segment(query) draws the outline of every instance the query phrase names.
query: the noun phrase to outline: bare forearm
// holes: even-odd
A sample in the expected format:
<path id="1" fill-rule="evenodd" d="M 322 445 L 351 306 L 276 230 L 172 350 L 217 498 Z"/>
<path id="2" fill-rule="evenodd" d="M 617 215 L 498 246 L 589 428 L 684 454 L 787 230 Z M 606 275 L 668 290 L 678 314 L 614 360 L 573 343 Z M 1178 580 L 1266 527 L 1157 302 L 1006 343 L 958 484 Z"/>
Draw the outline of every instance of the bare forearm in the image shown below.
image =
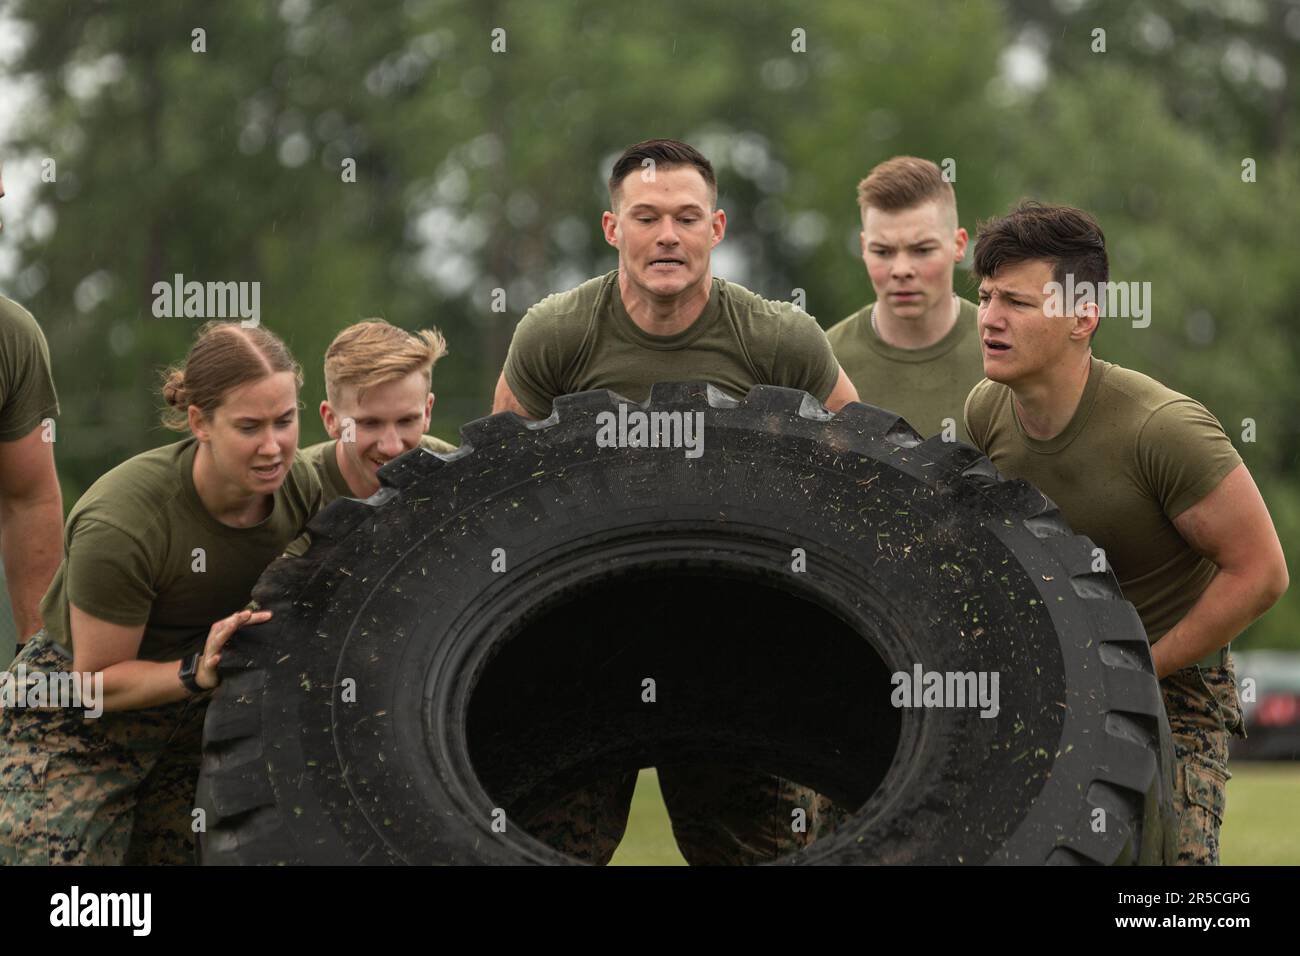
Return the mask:
<path id="1" fill-rule="evenodd" d="M 58 568 L 62 554 L 62 509 L 58 496 L 31 502 L 8 502 L 0 507 L 0 550 L 3 554 L 4 570 L 19 639 L 24 641 L 42 627 L 39 606 Z"/>
<path id="2" fill-rule="evenodd" d="M 1181 620 L 1152 646 L 1152 656 L 1158 678 L 1162 678 L 1194 663 L 1225 646 L 1274 603 L 1277 597 L 1262 580 L 1261 575 L 1255 571 L 1235 572 L 1220 569 L 1195 604 Z"/>
<path id="3" fill-rule="evenodd" d="M 156 662 L 129 659 L 103 669 L 103 708 L 105 712 L 136 710 L 160 706 L 182 700 L 191 696 L 179 679 L 180 661 Z"/>
<path id="4" fill-rule="evenodd" d="M 144 625 L 116 625 L 88 614 L 74 604 L 70 604 L 74 646 L 83 647 L 79 654 L 74 654 L 73 670 L 93 672 L 99 667 L 104 711 L 124 711 L 156 707 L 190 698 L 192 694 L 180 677 L 181 660 L 154 662 L 135 658 L 144 635 Z M 271 612 L 244 608 L 211 625 L 194 670 L 193 683 L 199 688 L 212 689 L 219 685 L 218 669 L 224 644 L 240 627 L 261 625 L 272 618 Z M 82 645 L 76 645 L 79 639 L 86 642 Z"/>

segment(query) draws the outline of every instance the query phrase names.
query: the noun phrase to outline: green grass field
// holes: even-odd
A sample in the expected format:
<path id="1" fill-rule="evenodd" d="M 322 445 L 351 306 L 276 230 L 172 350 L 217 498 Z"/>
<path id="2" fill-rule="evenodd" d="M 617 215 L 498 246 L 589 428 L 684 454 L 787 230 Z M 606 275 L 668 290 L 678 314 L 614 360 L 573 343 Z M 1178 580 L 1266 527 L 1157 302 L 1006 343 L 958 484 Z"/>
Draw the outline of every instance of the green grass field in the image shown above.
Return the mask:
<path id="1" fill-rule="evenodd" d="M 643 769 L 640 773 L 631 806 L 626 833 L 609 865 L 683 866 L 687 865 L 674 840 L 669 817 L 663 801 L 656 773 L 653 769 Z"/>
<path id="2" fill-rule="evenodd" d="M 1231 765 L 1233 779 L 1228 783 L 1226 819 L 1222 834 L 1222 862 L 1226 865 L 1275 865 L 1300 864 L 1300 764 L 1251 762 L 1238 762 Z M 633 800 L 626 836 L 609 865 L 686 865 L 675 843 L 655 772 L 648 769 L 641 772 Z"/>
<path id="3" fill-rule="evenodd" d="M 1224 827 L 1221 836 L 1221 858 L 1224 865 L 1294 865 L 1300 863 L 1300 764 L 1279 762 L 1242 762 L 1229 763 L 1233 777 L 1228 784 Z"/>

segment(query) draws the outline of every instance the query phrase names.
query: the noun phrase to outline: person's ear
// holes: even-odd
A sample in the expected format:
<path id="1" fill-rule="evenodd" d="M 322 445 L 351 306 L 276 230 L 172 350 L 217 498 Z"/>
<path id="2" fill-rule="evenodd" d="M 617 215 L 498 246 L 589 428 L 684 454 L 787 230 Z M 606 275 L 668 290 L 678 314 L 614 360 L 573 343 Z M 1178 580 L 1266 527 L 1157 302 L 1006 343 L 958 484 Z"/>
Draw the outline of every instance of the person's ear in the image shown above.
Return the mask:
<path id="1" fill-rule="evenodd" d="M 1090 340 L 1099 323 L 1100 315 L 1099 304 L 1094 301 L 1088 301 L 1076 305 L 1074 312 L 1074 324 L 1071 330 L 1070 336 L 1073 340 L 1086 342 Z"/>
<path id="2" fill-rule="evenodd" d="M 198 406 L 192 404 L 187 407 L 187 421 L 191 432 L 200 442 L 209 442 L 211 438 L 211 424 L 206 418 Z"/>
<path id="3" fill-rule="evenodd" d="M 431 420 L 431 414 L 435 401 L 435 397 L 434 393 L 430 392 L 427 397 L 424 413 L 424 429 L 427 430 Z"/>
<path id="4" fill-rule="evenodd" d="M 336 440 L 340 437 L 341 429 L 339 421 L 339 417 L 328 400 L 323 400 L 320 405 L 319 411 L 326 431 L 330 439 Z"/>
<path id="5" fill-rule="evenodd" d="M 715 246 L 724 239 L 726 228 L 726 212 L 720 209 L 715 209 L 712 215 L 712 230 L 713 236 L 711 245 Z"/>
<path id="6" fill-rule="evenodd" d="M 616 214 L 606 210 L 602 215 L 602 229 L 606 242 L 613 247 L 619 248 L 619 242 L 620 238 L 618 221 Z"/>
<path id="7" fill-rule="evenodd" d="M 954 261 L 959 263 L 964 259 L 969 239 L 968 232 L 963 228 L 958 228 L 955 233 Z"/>

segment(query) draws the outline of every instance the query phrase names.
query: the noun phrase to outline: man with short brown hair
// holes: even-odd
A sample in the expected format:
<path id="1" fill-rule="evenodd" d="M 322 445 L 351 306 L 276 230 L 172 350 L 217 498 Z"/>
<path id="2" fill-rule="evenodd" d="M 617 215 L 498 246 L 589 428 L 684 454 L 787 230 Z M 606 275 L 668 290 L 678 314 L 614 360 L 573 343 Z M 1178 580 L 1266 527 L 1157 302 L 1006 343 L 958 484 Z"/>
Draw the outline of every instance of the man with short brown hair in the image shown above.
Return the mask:
<path id="1" fill-rule="evenodd" d="M 725 235 L 726 213 L 716 207 L 717 183 L 710 161 L 688 144 L 660 138 L 629 146 L 614 164 L 608 183 L 611 208 L 601 216 L 605 240 L 618 251 L 618 269 L 536 303 L 518 323 L 496 391 L 493 412 L 510 410 L 534 420 L 546 417 L 556 396 L 593 389 L 609 389 L 639 403 L 646 400 L 655 381 L 704 380 L 739 398 L 759 383 L 802 389 L 834 412 L 858 397 L 815 319 L 787 303 L 768 300 L 712 275 L 710 253 Z M 817 795 L 807 788 L 758 772 L 719 767 L 673 767 L 660 770 L 664 796 L 681 852 L 691 864 L 757 863 L 804 845 L 819 833 Z M 536 836 L 555 847 L 592 862 L 607 863 L 622 836 L 636 776 L 632 771 L 590 785 L 524 825 Z M 794 808 L 808 813 L 807 832 L 794 833 L 791 823 Z"/>
<path id="2" fill-rule="evenodd" d="M 831 328 L 827 334 L 839 362 L 855 386 L 861 400 L 897 412 L 923 436 L 943 435 L 947 440 L 969 441 L 960 414 L 968 391 L 983 378 L 974 304 L 959 298 L 953 291 L 954 267 L 966 254 L 967 231 L 959 227 L 954 189 L 932 161 L 900 155 L 877 165 L 858 185 L 858 201 L 863 226 L 860 237 L 862 255 L 876 299 Z"/>
<path id="3" fill-rule="evenodd" d="M 618 269 L 536 303 L 519 322 L 496 391 L 493 411 L 511 410 L 533 419 L 545 418 L 556 395 L 607 387 L 637 402 L 644 401 L 656 381 L 706 380 L 738 398 L 758 383 L 805 389 L 833 411 L 858 398 L 815 320 L 788 303 L 765 300 L 739 285 L 712 276 L 710 253 L 725 235 L 726 212 L 716 208 L 717 182 L 710 162 L 690 145 L 670 140 L 651 140 L 628 147 L 615 163 L 608 185 L 612 208 L 601 216 L 605 240 L 619 252 Z"/>
<path id="4" fill-rule="evenodd" d="M 1243 732 L 1229 642 L 1278 600 L 1290 582 L 1285 559 L 1266 506 L 1248 470 L 1217 420 L 1203 405 L 1141 374 L 1095 358 L 1090 347 L 1109 275 L 1104 235 L 1091 215 L 1070 207 L 1023 203 L 1008 215 L 982 225 L 975 250 L 985 380 L 970 391 L 964 416 L 974 442 L 1007 478 L 1025 478 L 1057 504 L 1073 529 L 1101 547 L 1125 597 L 1135 605 L 1151 643 L 1151 657 L 1161 685 L 1176 749 L 1179 863 L 1217 863 L 1227 777 L 1228 735 Z M 1063 287 L 1082 291 L 1073 301 L 1060 297 Z"/>

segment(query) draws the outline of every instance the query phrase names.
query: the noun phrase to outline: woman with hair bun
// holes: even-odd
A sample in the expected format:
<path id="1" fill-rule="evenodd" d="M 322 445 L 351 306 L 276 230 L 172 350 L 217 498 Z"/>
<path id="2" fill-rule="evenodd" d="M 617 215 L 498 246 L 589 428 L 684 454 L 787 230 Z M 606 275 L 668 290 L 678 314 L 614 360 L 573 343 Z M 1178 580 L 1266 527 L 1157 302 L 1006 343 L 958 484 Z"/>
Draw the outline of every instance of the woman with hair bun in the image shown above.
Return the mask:
<path id="1" fill-rule="evenodd" d="M 194 860 L 193 806 L 204 714 L 224 642 L 241 626 L 265 622 L 270 612 L 242 610 L 262 569 L 281 553 L 319 506 L 322 490 L 310 467 L 296 460 L 301 370 L 282 341 L 264 328 L 212 321 L 201 328 L 183 366 L 168 371 L 163 387 L 165 426 L 191 433 L 180 441 L 136 455 L 99 478 L 74 506 L 65 525 L 63 561 L 41 605 L 45 625 L 12 664 L 18 705 L 0 708 L 0 864 L 182 864 Z M 68 670 L 83 692 L 76 703 L 33 690 L 55 688 Z"/>

